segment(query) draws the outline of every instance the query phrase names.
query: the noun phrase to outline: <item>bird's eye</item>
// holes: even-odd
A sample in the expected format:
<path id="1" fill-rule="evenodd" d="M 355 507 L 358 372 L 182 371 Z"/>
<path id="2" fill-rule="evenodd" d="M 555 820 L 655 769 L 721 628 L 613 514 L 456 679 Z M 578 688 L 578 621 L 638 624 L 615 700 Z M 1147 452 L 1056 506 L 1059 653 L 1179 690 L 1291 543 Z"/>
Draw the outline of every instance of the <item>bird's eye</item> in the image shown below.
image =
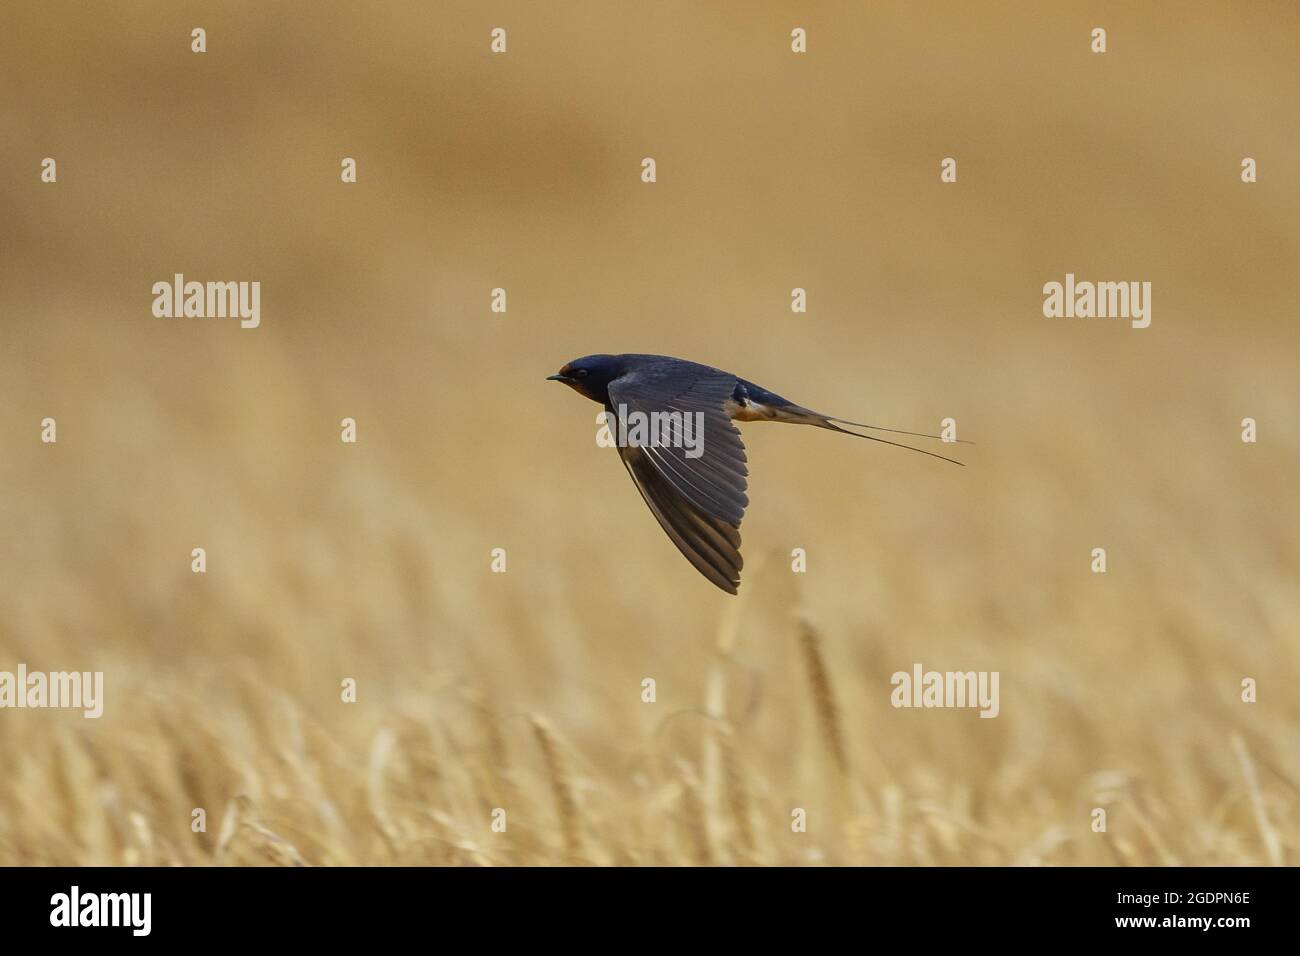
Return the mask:
<path id="1" fill-rule="evenodd" d="M 575 373 L 576 377 L 583 378 L 588 375 L 588 369 L 578 369 Z"/>

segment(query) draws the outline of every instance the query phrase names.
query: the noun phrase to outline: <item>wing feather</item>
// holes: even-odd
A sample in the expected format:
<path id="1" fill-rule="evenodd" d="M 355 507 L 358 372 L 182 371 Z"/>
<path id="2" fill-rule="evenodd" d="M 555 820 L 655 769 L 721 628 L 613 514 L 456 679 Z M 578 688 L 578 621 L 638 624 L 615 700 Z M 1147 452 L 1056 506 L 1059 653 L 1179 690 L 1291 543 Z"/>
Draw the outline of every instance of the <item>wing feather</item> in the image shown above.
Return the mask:
<path id="1" fill-rule="evenodd" d="M 617 428 L 622 413 L 678 412 L 696 416 L 703 426 L 699 457 L 688 457 L 681 426 L 673 421 L 668 444 L 646 444 L 618 449 L 623 462 L 646 503 L 673 543 L 701 574 L 725 592 L 737 593 L 743 563 L 739 550 L 741 541 L 739 527 L 748 504 L 746 452 L 740 435 L 726 411 L 725 403 L 732 397 L 738 379 L 714 368 L 677 361 L 641 366 L 609 384 L 611 428 Z"/>
<path id="2" fill-rule="evenodd" d="M 727 373 L 690 363 L 673 362 L 639 368 L 611 383 L 608 389 L 615 421 L 623 410 L 650 416 L 657 412 L 675 412 L 697 416 L 702 425 L 700 456 L 691 458 L 682 440 L 682 429 L 674 422 L 670 428 L 676 439 L 665 445 L 642 445 L 647 458 L 686 500 L 697 509 L 738 527 L 747 506 L 747 460 L 741 436 L 725 410 L 725 402 L 732 396 L 737 380 Z"/>
<path id="3" fill-rule="evenodd" d="M 619 451 L 622 460 L 647 505 L 670 539 L 694 567 L 714 585 L 729 593 L 737 594 L 743 560 L 739 552 L 740 538 L 738 530 L 725 522 L 694 509 L 648 459 L 641 448 L 620 446 Z"/>

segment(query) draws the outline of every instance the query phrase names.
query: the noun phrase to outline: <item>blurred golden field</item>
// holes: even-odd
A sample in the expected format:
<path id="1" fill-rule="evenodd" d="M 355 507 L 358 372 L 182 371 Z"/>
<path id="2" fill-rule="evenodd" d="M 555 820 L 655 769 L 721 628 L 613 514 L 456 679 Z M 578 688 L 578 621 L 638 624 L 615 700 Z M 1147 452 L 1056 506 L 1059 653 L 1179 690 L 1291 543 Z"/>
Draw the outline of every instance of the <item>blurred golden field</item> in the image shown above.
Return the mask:
<path id="1" fill-rule="evenodd" d="M 1300 11 L 1279 3 L 727 4 L 658 3 L 104 4 L 16 2 L 0 34 L 0 670 L 103 670 L 106 713 L 0 709 L 0 864 L 1294 864 L 1300 861 L 1299 334 L 1300 250 Z M 611 450 L 595 447 L 595 407 L 543 378 L 575 355 L 654 351 L 721 366 L 809 406 L 853 419 L 930 432 L 957 418 L 967 469 L 807 428 L 745 425 L 751 475 L 740 598 L 717 592 L 686 564 L 652 520 Z M 999 671 L 1001 715 L 893 709 L 889 676 L 918 662 L 930 669 Z M 260 280 L 262 325 L 152 317 L 150 285 L 180 272 L 196 280 Z M 1041 287 L 1065 276 L 1153 282 L 1153 324 L 1043 318 Z M 508 28 L 508 54 L 488 52 L 492 27 Z M 1088 33 L 1107 27 L 1110 52 L 1090 54 Z M 789 52 L 791 27 L 808 29 L 808 54 Z M 959 159 L 958 183 L 938 182 L 944 156 Z M 339 182 L 341 157 L 358 159 L 358 183 Z M 1241 157 L 1258 159 L 1259 183 L 1240 182 Z M 790 313 L 793 287 L 808 288 L 809 313 Z M 508 313 L 489 312 L 491 288 L 508 289 Z M 342 418 L 357 419 L 359 443 L 339 442 Z M 208 30 L 208 53 L 190 53 L 192 27 Z M 657 159 L 658 183 L 639 182 L 642 157 Z M 208 573 L 190 573 L 192 548 L 207 548 Z M 1092 548 L 1107 548 L 1108 573 L 1090 573 Z M 1259 443 L 1240 441 L 1242 418 L 1259 421 Z M 39 182 L 45 156 L 58 159 L 58 183 Z M 58 420 L 58 444 L 40 443 L 44 417 Z M 790 573 L 794 547 L 807 549 L 808 573 Z M 1090 830 L 1092 808 L 1107 809 L 1107 833 Z M 507 574 L 488 569 L 496 547 L 508 551 Z M 1245 677 L 1258 681 L 1258 703 L 1241 702 Z M 792 809 L 807 810 L 807 833 L 791 832 Z M 357 703 L 339 700 L 344 678 L 357 680 Z"/>

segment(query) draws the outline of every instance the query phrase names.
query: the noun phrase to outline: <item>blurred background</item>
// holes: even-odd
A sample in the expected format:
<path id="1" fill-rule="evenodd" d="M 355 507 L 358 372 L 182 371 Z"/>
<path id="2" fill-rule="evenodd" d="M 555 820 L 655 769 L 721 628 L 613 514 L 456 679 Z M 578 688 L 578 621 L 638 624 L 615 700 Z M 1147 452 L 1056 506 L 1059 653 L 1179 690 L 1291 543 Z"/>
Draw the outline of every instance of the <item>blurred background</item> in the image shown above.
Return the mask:
<path id="1" fill-rule="evenodd" d="M 1297 433 L 1300 12 L 1293 3 L 816 3 L 16 3 L 5 4 L 0 48 L 0 670 L 103 670 L 106 712 L 0 711 L 0 864 L 842 864 L 1295 864 L 1300 854 Z M 595 352 L 662 352 L 720 366 L 819 410 L 931 433 L 956 418 L 967 469 L 812 429 L 746 426 L 751 473 L 741 597 L 722 595 L 691 569 L 655 524 L 611 450 L 595 447 L 595 407 L 543 378 L 571 358 Z M 924 667 L 1001 672 L 1001 715 L 890 708 L 891 673 Z M 1043 283 L 1077 278 L 1152 282 L 1153 324 L 1142 331 L 1120 321 L 1043 318 Z M 261 325 L 152 316 L 152 283 L 185 278 L 262 282 Z M 958 159 L 958 183 L 939 183 L 942 158 Z M 808 313 L 791 314 L 791 288 L 807 288 Z M 1092 548 L 1107 548 L 1108 573 L 1090 573 Z M 1107 29 L 1108 53 L 1089 52 L 1093 27 Z M 1240 441 L 1242 418 L 1258 420 L 1259 443 Z M 790 52 L 793 27 L 807 29 L 808 54 Z M 508 313 L 489 311 L 492 288 L 507 289 Z M 508 572 L 490 573 L 491 549 L 507 549 Z M 1244 156 L 1258 160 L 1259 182 L 1240 182 Z M 58 444 L 39 441 L 44 417 L 57 419 Z M 358 421 L 358 443 L 339 441 L 343 417 Z M 42 158 L 57 159 L 58 183 L 40 182 Z M 342 158 L 357 159 L 358 182 L 340 183 Z M 496 26 L 508 30 L 505 56 L 488 50 Z M 189 570 L 194 547 L 207 548 L 207 574 Z M 790 573 L 794 547 L 807 550 L 807 574 Z M 192 28 L 207 30 L 207 53 L 190 52 Z M 1245 677 L 1258 680 L 1258 703 L 1240 701 Z M 791 833 L 792 809 L 807 810 L 807 833 Z M 639 180 L 645 156 L 657 160 L 657 183 Z M 357 703 L 339 700 L 344 678 L 357 680 Z"/>

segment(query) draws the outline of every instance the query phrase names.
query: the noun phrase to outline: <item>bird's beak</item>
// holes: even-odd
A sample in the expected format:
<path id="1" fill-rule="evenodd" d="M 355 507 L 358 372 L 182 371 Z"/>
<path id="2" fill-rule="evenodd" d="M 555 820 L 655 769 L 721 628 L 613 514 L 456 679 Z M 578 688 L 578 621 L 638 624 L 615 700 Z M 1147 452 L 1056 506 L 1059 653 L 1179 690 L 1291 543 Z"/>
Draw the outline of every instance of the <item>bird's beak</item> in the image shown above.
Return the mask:
<path id="1" fill-rule="evenodd" d="M 548 376 L 546 380 L 552 380 L 567 383 L 571 381 L 571 379 L 564 375 L 558 373 Z"/>

